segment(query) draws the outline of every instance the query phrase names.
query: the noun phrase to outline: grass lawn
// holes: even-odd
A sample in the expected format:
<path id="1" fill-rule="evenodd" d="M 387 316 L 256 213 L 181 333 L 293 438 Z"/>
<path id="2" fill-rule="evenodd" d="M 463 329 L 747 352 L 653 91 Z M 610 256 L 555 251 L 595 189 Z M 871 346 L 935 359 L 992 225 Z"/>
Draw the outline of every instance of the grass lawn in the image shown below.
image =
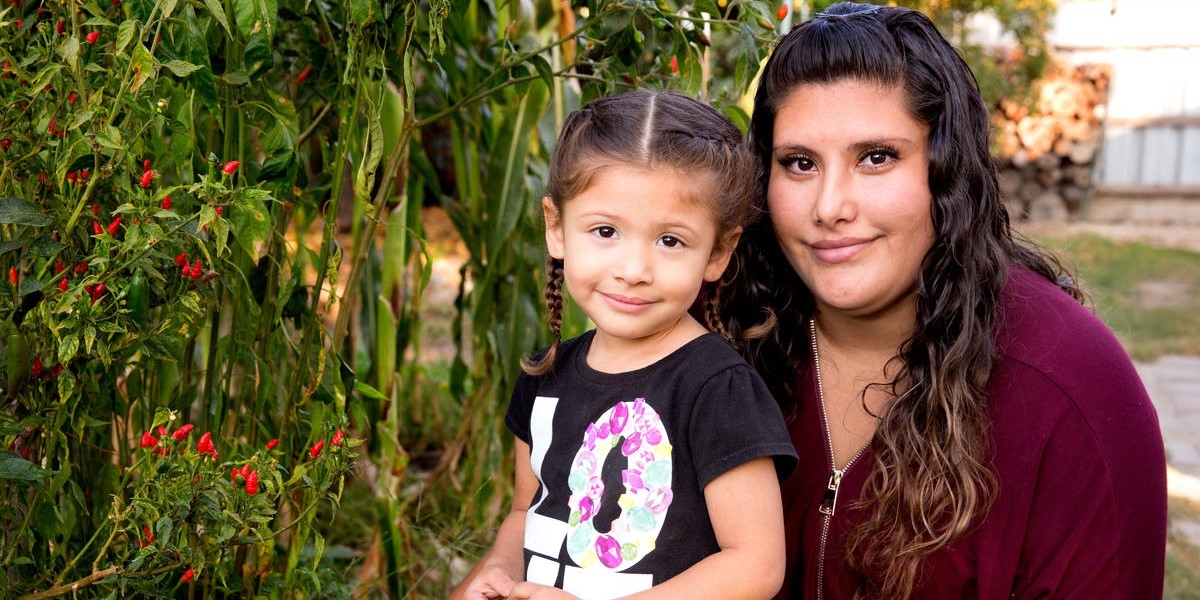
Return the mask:
<path id="1" fill-rule="evenodd" d="M 1090 295 L 1095 311 L 1116 334 L 1132 357 L 1139 361 L 1152 361 L 1165 354 L 1200 356 L 1200 254 L 1180 249 L 1159 247 L 1139 242 L 1115 242 L 1095 234 L 1084 233 L 1065 237 L 1038 235 L 1035 239 L 1058 252 L 1068 267 L 1075 272 Z"/>
<path id="2" fill-rule="evenodd" d="M 1037 235 L 1033 238 L 1058 252 L 1066 265 L 1076 274 L 1091 297 L 1094 310 L 1112 329 L 1135 360 L 1151 362 L 1166 354 L 1200 356 L 1200 253 L 1137 242 L 1117 242 L 1095 234 L 1083 233 L 1067 236 Z M 1195 533 L 1190 537 L 1184 534 L 1184 527 L 1200 532 L 1200 503 L 1181 497 L 1171 497 L 1169 508 L 1170 530 L 1168 540 L 1164 600 L 1200 600 L 1200 547 L 1195 542 Z"/>

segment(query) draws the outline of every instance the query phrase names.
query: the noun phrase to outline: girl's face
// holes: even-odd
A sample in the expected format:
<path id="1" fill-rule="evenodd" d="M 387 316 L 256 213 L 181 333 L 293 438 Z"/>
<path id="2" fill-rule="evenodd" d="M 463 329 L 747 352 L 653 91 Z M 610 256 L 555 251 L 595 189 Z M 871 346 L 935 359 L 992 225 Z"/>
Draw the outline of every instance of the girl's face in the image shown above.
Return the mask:
<path id="1" fill-rule="evenodd" d="M 704 281 L 714 281 L 723 273 L 738 232 L 719 246 L 713 212 L 695 199 L 699 194 L 695 175 L 670 171 L 654 171 L 618 164 L 600 169 L 584 192 L 566 201 L 560 215 L 550 198 L 542 201 L 547 224 L 546 238 L 550 255 L 563 260 L 565 285 L 572 298 L 596 325 L 598 343 L 660 341 L 669 347 L 678 341 L 682 323 L 694 334 L 695 322 L 686 314 Z"/>
<path id="2" fill-rule="evenodd" d="M 903 90 L 848 78 L 829 85 L 808 84 L 791 89 L 776 115 L 766 203 L 780 244 L 791 265 L 814 294 L 818 309 L 859 317 L 887 316 L 897 309 L 911 311 L 917 275 L 925 255 L 935 240 L 931 209 L 932 198 L 928 182 L 927 127 L 912 116 L 906 108 Z"/>

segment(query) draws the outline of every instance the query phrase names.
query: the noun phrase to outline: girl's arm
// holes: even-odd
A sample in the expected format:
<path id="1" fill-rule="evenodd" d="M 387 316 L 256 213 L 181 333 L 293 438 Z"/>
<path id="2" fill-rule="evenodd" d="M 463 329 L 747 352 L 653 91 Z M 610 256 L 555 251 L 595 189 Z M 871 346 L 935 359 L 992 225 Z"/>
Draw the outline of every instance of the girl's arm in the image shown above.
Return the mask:
<path id="1" fill-rule="evenodd" d="M 772 598 L 781 587 L 785 568 L 785 540 L 782 504 L 774 461 L 769 457 L 761 457 L 729 470 L 711 481 L 704 489 L 705 499 L 720 550 L 669 580 L 649 590 L 628 596 L 627 600 L 645 600 L 716 597 L 728 600 Z M 510 598 L 516 600 L 571 597 L 563 591 L 527 583 L 520 583 L 511 589 Z"/>
<path id="2" fill-rule="evenodd" d="M 502 523 L 491 548 L 454 591 L 450 594 L 450 600 L 478 600 L 502 598 L 508 596 L 514 584 L 524 580 L 524 562 L 523 553 L 526 512 L 533 499 L 538 487 L 538 482 L 532 471 L 530 463 L 530 446 L 518 438 L 515 444 L 515 490 L 511 510 Z"/>

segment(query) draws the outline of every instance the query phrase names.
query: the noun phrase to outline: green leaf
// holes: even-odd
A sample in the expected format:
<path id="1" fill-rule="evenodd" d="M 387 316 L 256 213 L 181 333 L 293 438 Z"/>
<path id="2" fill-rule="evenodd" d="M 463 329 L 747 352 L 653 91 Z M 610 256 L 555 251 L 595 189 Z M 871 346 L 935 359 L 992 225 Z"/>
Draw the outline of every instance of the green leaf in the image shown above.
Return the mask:
<path id="1" fill-rule="evenodd" d="M 53 224 L 53 219 L 43 213 L 33 204 L 21 199 L 8 197 L 0 200 L 0 223 L 41 227 Z"/>
<path id="2" fill-rule="evenodd" d="M 41 467 L 16 455 L 6 452 L 0 456 L 0 480 L 14 480 L 32 482 L 54 475 L 56 472 Z"/>
<path id="3" fill-rule="evenodd" d="M 230 209 L 229 218 L 237 234 L 236 239 L 239 245 L 246 250 L 249 254 L 257 259 L 265 249 L 265 243 L 271 234 L 271 219 L 263 199 L 270 199 L 269 194 L 261 189 L 253 188 L 247 188 L 239 191 Z"/>
<path id="4" fill-rule="evenodd" d="M 274 26 L 278 10 L 276 0 L 235 0 L 234 7 L 234 14 L 236 26 L 243 39 L 248 40 L 254 35 L 261 32 L 267 36 L 269 42 L 273 38 Z"/>
<path id="5" fill-rule="evenodd" d="M 226 16 L 224 8 L 220 0 L 204 0 L 204 4 L 208 9 L 210 13 L 218 22 L 225 31 L 227 35 L 232 36 L 232 31 Z"/>
<path id="6" fill-rule="evenodd" d="M 154 57 L 146 47 L 140 42 L 135 45 L 130 67 L 133 73 L 133 81 L 129 92 L 135 92 L 148 80 L 155 74 L 155 61 Z"/>
<path id="7" fill-rule="evenodd" d="M 139 22 L 133 18 L 122 22 L 118 29 L 114 52 L 118 55 L 123 54 L 124 50 L 136 35 Z"/>
<path id="8" fill-rule="evenodd" d="M 83 110 L 76 113 L 72 123 L 68 128 L 69 131 L 77 129 L 93 118 L 95 112 L 88 110 Z"/>
<path id="9" fill-rule="evenodd" d="M 350 9 L 351 23 L 358 27 L 364 26 L 374 20 L 376 3 L 371 0 L 350 0 Z"/>
<path id="10" fill-rule="evenodd" d="M 500 136 L 493 147 L 489 161 L 487 188 L 489 208 L 487 219 L 492 225 L 489 229 L 489 252 L 500 252 L 521 218 L 527 188 L 525 178 L 527 158 L 530 150 L 530 141 L 535 138 L 536 126 L 549 98 L 549 89 L 538 80 L 529 86 L 528 92 L 520 97 L 505 116 Z"/>
<path id="11" fill-rule="evenodd" d="M 387 401 L 388 399 L 383 393 L 366 383 L 361 381 L 356 381 L 354 385 L 354 389 L 365 397 L 380 401 Z"/>
<path id="12" fill-rule="evenodd" d="M 79 50 L 80 46 L 78 38 L 71 36 L 66 39 L 58 48 L 58 53 L 72 70 L 78 70 L 79 66 Z"/>
<path id="13" fill-rule="evenodd" d="M 177 76 L 183 78 L 202 68 L 201 66 L 189 63 L 181 60 L 175 59 L 163 63 L 163 66 L 169 69 Z"/>
<path id="14" fill-rule="evenodd" d="M 101 146 L 112 149 L 123 149 L 123 138 L 119 129 L 112 125 L 106 125 L 97 135 L 97 141 Z"/>

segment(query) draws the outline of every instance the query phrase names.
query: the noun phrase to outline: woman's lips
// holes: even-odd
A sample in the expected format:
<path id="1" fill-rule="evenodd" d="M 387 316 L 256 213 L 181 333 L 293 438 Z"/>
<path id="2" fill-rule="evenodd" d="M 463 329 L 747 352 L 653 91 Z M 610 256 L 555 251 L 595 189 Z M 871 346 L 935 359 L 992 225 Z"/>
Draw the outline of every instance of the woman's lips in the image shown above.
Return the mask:
<path id="1" fill-rule="evenodd" d="M 820 261 L 831 264 L 835 264 L 848 261 L 866 249 L 871 240 L 866 238 L 841 238 L 830 240 L 821 240 L 810 244 L 814 254 Z"/>

